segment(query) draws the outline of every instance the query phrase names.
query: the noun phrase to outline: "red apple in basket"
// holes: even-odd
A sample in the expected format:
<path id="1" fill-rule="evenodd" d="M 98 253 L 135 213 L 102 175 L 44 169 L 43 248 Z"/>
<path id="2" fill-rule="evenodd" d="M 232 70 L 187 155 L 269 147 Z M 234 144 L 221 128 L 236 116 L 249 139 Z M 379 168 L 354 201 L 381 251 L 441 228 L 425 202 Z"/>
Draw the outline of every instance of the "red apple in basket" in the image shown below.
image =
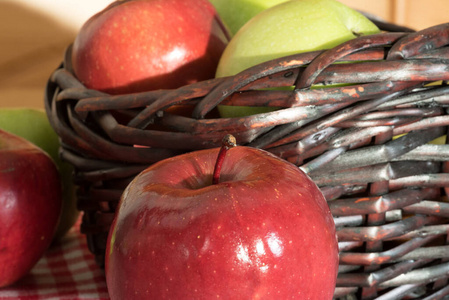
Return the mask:
<path id="1" fill-rule="evenodd" d="M 319 300 L 332 299 L 336 281 L 338 262 L 338 247 L 333 219 L 323 195 L 311 179 L 297 167 L 262 150 L 239 146 L 226 151 L 211 149 L 192 152 L 162 161 L 151 166 L 136 177 L 124 192 L 109 235 L 106 252 L 106 275 L 109 292 L 112 299 L 313 299 Z M 218 155 L 221 159 L 226 155 L 221 167 L 213 171 Z"/>
<path id="2" fill-rule="evenodd" d="M 41 257 L 50 244 L 58 224 L 61 212 L 62 202 L 62 185 L 59 173 L 55 164 L 49 156 L 39 148 L 31 143 L 15 135 L 0 130 L 0 287 L 12 284 L 28 273 Z"/>
<path id="3" fill-rule="evenodd" d="M 114 94 L 138 92 L 151 90 L 176 88 L 194 82 L 214 78 L 219 59 L 228 41 L 228 34 L 213 6 L 208 0 L 126 0 L 114 2 L 103 10 L 90 18 L 81 28 L 73 44 L 72 59 L 73 68 L 77 78 L 89 88 Z"/>

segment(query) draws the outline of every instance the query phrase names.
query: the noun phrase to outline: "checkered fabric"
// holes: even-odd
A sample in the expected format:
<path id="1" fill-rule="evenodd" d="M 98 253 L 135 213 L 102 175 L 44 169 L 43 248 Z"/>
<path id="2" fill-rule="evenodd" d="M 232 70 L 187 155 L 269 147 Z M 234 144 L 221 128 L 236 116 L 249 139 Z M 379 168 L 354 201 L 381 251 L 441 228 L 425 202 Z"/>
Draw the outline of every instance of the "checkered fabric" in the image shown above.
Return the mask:
<path id="1" fill-rule="evenodd" d="M 0 288 L 0 300 L 27 300 L 56 299 L 69 300 L 85 299 L 89 300 L 98 299 L 109 299 L 104 273 L 102 269 L 97 265 L 92 254 L 88 251 L 86 240 L 79 230 L 79 221 L 58 244 L 52 246 L 35 266 L 30 273 L 14 285 L 4 288 Z"/>

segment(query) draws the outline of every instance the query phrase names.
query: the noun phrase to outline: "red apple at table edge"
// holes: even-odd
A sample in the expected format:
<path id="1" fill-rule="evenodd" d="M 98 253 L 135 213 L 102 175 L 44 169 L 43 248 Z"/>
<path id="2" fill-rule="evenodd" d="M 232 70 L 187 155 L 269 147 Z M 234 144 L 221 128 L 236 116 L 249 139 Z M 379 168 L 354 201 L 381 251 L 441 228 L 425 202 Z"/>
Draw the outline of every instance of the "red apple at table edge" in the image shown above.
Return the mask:
<path id="1" fill-rule="evenodd" d="M 26 140 L 0 129 L 0 288 L 12 284 L 27 274 L 38 261 L 50 245 L 57 227 L 61 213 L 62 201 L 62 185 L 59 173 L 55 164 L 49 156 L 39 148 Z"/>
<path id="2" fill-rule="evenodd" d="M 159 89 L 169 89 L 204 80 L 214 78 L 219 59 L 229 40 L 229 34 L 219 18 L 213 5 L 207 0 L 126 0 L 114 2 L 103 10 L 90 18 L 81 28 L 74 41 L 72 53 L 72 63 L 75 75 L 86 87 L 114 94 L 139 92 Z"/>
<path id="3" fill-rule="evenodd" d="M 108 237 L 106 253 L 106 278 L 111 299 L 292 299 L 332 299 L 338 270 L 338 247 L 334 222 L 325 199 L 315 183 L 297 167 L 263 150 L 248 147 L 238 146 L 218 154 L 220 149 L 211 149 L 192 152 L 164 160 L 151 166 L 136 177 L 124 191 Z M 213 172 L 217 157 L 225 158 L 220 167 Z"/>

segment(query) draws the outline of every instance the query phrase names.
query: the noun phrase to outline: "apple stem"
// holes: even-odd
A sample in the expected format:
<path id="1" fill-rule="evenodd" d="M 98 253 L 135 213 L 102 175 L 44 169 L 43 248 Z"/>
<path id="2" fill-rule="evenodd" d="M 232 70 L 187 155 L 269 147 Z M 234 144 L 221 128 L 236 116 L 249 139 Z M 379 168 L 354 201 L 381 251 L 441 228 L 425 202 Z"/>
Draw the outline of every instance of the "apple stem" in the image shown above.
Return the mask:
<path id="1" fill-rule="evenodd" d="M 218 184 L 220 179 L 220 174 L 221 170 L 227 151 L 232 148 L 236 146 L 236 140 L 234 136 L 230 134 L 227 134 L 222 140 L 222 145 L 218 154 L 215 166 L 214 168 L 212 184 Z"/>

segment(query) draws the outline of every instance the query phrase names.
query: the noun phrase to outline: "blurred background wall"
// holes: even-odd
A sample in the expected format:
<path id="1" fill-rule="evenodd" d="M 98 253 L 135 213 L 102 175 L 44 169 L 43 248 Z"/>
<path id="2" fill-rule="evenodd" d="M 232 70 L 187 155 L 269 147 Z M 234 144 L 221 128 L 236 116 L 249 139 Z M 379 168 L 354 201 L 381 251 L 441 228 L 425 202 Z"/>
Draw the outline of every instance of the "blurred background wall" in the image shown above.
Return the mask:
<path id="1" fill-rule="evenodd" d="M 113 0 L 0 0 L 0 107 L 43 107 L 43 96 L 45 84 L 50 74 L 60 63 L 64 50 L 73 40 L 80 27 L 89 17 L 109 4 Z M 421 29 L 449 21 L 449 0 L 339 0 L 349 6 L 375 14 L 386 20 L 417 29 Z"/>
<path id="2" fill-rule="evenodd" d="M 60 63 L 64 50 L 73 40 L 79 28 L 91 15 L 105 7 L 112 0 L 0 0 L 0 107 L 43 107 L 43 96 L 45 84 L 50 74 Z"/>

